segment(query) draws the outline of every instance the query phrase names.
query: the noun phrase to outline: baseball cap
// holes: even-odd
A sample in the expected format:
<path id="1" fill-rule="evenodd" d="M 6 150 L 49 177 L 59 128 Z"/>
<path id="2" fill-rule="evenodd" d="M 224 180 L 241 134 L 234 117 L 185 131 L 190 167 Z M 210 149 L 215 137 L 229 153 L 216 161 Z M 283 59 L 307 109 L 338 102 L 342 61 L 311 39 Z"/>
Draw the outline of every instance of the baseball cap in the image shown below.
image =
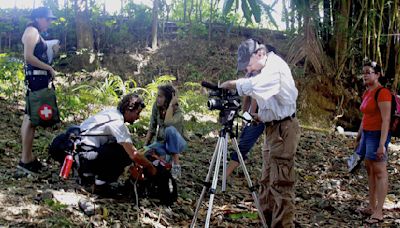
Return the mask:
<path id="1" fill-rule="evenodd" d="M 55 17 L 50 9 L 46 7 L 38 7 L 40 8 L 33 9 L 31 13 L 31 19 L 42 18 L 52 19 L 56 19 L 56 17 Z"/>
<path id="2" fill-rule="evenodd" d="M 242 71 L 245 70 L 249 63 L 251 57 L 253 53 L 254 53 L 260 49 L 262 48 L 266 50 L 266 46 L 262 44 L 258 44 L 258 42 L 252 39 L 248 39 L 248 40 L 242 42 L 239 46 L 238 50 L 237 65 L 237 69 L 238 71 Z"/>

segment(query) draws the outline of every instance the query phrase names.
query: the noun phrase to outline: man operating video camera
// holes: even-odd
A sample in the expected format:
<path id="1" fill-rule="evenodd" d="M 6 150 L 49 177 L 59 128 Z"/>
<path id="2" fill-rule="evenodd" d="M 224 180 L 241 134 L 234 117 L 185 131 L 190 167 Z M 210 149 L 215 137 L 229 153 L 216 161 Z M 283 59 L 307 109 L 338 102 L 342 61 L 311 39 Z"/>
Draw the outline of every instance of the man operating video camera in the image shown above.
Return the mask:
<path id="1" fill-rule="evenodd" d="M 250 39 L 241 43 L 238 50 L 238 68 L 247 72 L 261 71 L 258 75 L 250 78 L 242 78 L 238 80 L 232 80 L 222 83 L 219 87 L 227 89 L 237 89 L 240 96 L 250 96 L 257 101 L 259 107 L 258 114 L 253 114 L 253 117 L 256 121 L 265 123 L 265 140 L 263 150 L 263 170 L 261 180 L 260 199 L 260 203 L 270 228 L 271 227 L 294 227 L 294 185 L 295 181 L 294 158 L 300 136 L 300 129 L 298 121 L 296 118 L 296 101 L 298 94 L 290 69 L 286 62 L 281 58 L 271 51 L 258 57 L 256 51 L 260 45 L 255 41 Z"/>

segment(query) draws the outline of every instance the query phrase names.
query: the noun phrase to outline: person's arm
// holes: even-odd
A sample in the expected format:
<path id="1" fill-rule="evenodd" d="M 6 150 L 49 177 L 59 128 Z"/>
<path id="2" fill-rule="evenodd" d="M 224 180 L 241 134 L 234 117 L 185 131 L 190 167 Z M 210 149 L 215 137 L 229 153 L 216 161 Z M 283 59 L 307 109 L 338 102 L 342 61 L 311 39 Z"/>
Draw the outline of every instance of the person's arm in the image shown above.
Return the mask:
<path id="1" fill-rule="evenodd" d="M 242 111 L 243 113 L 249 110 L 249 108 L 251 104 L 250 99 L 251 101 L 251 97 L 247 96 L 244 96 L 243 99 Z"/>
<path id="2" fill-rule="evenodd" d="M 356 143 L 360 143 L 359 142 L 361 138 L 362 132 L 363 129 L 362 128 L 362 122 L 360 125 L 356 139 Z"/>
<path id="3" fill-rule="evenodd" d="M 119 143 L 122 145 L 129 156 L 131 160 L 147 169 L 151 175 L 155 175 L 157 171 L 156 169 L 149 160 L 145 158 L 145 156 L 139 153 L 132 143 L 125 142 L 121 142 L 123 143 Z"/>
<path id="4" fill-rule="evenodd" d="M 157 117 L 158 113 L 156 104 L 153 105 L 151 116 L 150 119 L 150 124 L 145 140 L 145 145 L 149 145 L 154 136 L 156 132 L 157 126 Z"/>
<path id="5" fill-rule="evenodd" d="M 250 113 L 256 113 L 257 107 L 257 101 L 254 99 L 251 100 L 250 109 Z"/>
<path id="6" fill-rule="evenodd" d="M 227 81 L 226 81 L 219 86 L 220 88 L 229 89 L 234 89 L 236 88 L 236 84 L 237 80 L 229 80 Z"/>
<path id="7" fill-rule="evenodd" d="M 22 42 L 24 45 L 24 57 L 25 61 L 33 66 L 37 67 L 41 69 L 50 71 L 50 72 L 53 78 L 56 74 L 53 68 L 49 65 L 41 61 L 35 56 L 34 55 L 34 49 L 36 45 L 38 40 L 41 39 L 37 29 L 36 29 L 32 27 L 28 27 L 25 31 L 24 34 L 22 38 Z"/>
<path id="8" fill-rule="evenodd" d="M 172 118 L 169 119 L 164 121 L 164 123 L 166 127 L 173 126 L 178 129 L 180 129 L 183 123 L 184 118 L 183 117 L 182 111 L 177 107 L 173 114 Z"/>
<path id="9" fill-rule="evenodd" d="M 177 108 L 178 102 L 177 96 L 174 94 L 173 98 L 171 100 L 166 112 L 164 122 L 167 126 L 168 124 L 166 123 L 171 123 L 169 122 L 173 121 L 174 115 L 174 113 Z"/>
<path id="10" fill-rule="evenodd" d="M 246 95 L 256 99 L 267 100 L 278 93 L 280 89 L 280 81 L 282 72 L 277 71 L 275 72 L 269 73 L 263 70 L 261 73 L 254 77 L 250 78 L 242 78 L 237 80 L 233 80 L 227 81 L 221 84 L 219 88 L 232 89 L 237 89 L 239 95 L 242 96 Z"/>
<path id="11" fill-rule="evenodd" d="M 382 159 L 384 155 L 385 151 L 385 142 L 386 142 L 389 130 L 390 121 L 391 107 L 391 102 L 389 101 L 385 101 L 383 102 L 378 102 L 379 109 L 381 114 L 382 122 L 381 130 L 381 134 L 379 146 L 377 151 L 377 155 L 378 159 Z"/>

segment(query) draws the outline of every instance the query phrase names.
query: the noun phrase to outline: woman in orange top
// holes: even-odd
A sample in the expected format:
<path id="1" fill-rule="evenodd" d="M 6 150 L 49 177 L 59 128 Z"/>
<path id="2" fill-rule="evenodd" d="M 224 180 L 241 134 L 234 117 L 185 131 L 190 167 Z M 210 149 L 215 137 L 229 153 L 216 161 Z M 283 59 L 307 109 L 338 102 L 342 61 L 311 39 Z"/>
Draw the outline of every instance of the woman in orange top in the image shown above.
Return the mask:
<path id="1" fill-rule="evenodd" d="M 383 205 L 387 193 L 388 187 L 387 156 L 387 149 L 390 139 L 389 124 L 390 126 L 391 100 L 392 98 L 389 90 L 385 88 L 378 89 L 382 87 L 378 80 L 382 75 L 381 67 L 374 62 L 364 64 L 363 71 L 363 76 L 364 84 L 367 89 L 364 93 L 360 109 L 363 114 L 359 135 L 361 135 L 359 154 L 364 157 L 368 175 L 369 193 L 369 206 L 362 211 L 371 217 L 365 221 L 369 223 L 377 223 L 383 220 Z M 379 89 L 379 92 L 376 98 L 376 93 Z"/>

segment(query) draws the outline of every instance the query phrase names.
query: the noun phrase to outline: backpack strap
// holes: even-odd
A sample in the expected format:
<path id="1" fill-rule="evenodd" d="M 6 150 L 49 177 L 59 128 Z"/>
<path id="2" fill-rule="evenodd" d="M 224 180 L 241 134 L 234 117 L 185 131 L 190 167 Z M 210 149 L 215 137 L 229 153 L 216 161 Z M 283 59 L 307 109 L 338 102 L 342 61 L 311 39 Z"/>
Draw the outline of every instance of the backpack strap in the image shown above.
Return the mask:
<path id="1" fill-rule="evenodd" d="M 392 116 L 396 113 L 397 107 L 396 109 L 397 104 L 396 100 L 395 95 L 394 96 L 391 92 L 391 110 L 390 115 Z M 383 89 L 385 89 L 385 87 L 381 87 L 380 89 L 379 87 L 375 94 L 375 100 L 378 105 L 378 99 L 377 101 L 379 94 L 379 92 Z"/>
<path id="2" fill-rule="evenodd" d="M 94 126 L 90 128 L 86 129 L 82 131 L 81 130 L 81 136 L 111 136 L 107 134 L 82 134 L 83 133 L 96 128 L 111 122 L 116 121 L 114 118 L 113 120 L 109 120 L 105 122 L 97 124 Z"/>
<path id="3" fill-rule="evenodd" d="M 377 101 L 379 94 L 379 92 L 386 87 L 382 87 L 378 88 L 378 89 L 375 94 L 375 99 L 376 103 L 378 103 L 378 99 Z"/>

